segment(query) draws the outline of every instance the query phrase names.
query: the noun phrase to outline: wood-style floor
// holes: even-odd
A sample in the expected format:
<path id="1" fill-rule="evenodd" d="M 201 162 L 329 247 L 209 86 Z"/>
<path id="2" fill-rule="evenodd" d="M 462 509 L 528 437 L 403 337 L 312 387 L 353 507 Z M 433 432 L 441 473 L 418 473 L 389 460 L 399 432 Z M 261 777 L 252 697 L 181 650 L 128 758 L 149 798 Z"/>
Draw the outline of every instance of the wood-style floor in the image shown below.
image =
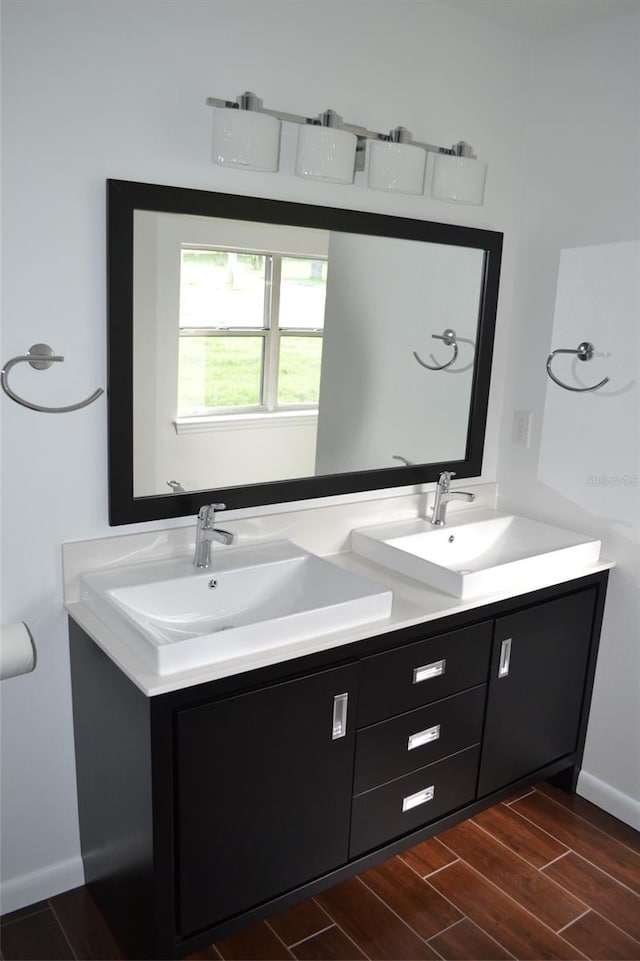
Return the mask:
<path id="1" fill-rule="evenodd" d="M 513 798 L 365 873 L 189 957 L 241 961 L 294 958 L 346 961 L 364 958 L 394 961 L 428 959 L 591 959 L 640 961 L 640 834 L 586 801 L 542 783 L 524 796 Z M 78 959 L 93 961 L 124 957 L 84 888 L 78 888 L 2 918 L 2 957 L 7 961 Z"/>

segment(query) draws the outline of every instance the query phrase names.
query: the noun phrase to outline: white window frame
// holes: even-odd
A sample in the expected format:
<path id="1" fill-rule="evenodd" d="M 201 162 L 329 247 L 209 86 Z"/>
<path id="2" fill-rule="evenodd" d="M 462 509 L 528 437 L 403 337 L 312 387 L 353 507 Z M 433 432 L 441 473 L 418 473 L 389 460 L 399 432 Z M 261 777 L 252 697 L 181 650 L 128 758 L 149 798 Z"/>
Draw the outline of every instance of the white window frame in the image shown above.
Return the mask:
<path id="1" fill-rule="evenodd" d="M 261 404 L 231 407 L 211 407 L 199 414 L 176 414 L 175 427 L 177 433 L 205 430 L 210 426 L 255 426 L 256 419 L 276 422 L 294 417 L 317 416 L 318 404 L 278 404 L 277 400 L 281 341 L 289 337 L 310 337 L 322 339 L 324 335 L 324 328 L 280 327 L 279 320 L 280 297 L 283 259 L 316 260 L 327 262 L 328 258 L 324 256 L 259 249 L 238 248 L 225 245 L 208 245 L 184 242 L 181 246 L 181 254 L 188 250 L 203 250 L 261 256 L 265 258 L 265 289 L 262 327 L 179 327 L 179 338 L 195 336 L 202 337 L 262 337 L 263 343 L 261 373 Z"/>

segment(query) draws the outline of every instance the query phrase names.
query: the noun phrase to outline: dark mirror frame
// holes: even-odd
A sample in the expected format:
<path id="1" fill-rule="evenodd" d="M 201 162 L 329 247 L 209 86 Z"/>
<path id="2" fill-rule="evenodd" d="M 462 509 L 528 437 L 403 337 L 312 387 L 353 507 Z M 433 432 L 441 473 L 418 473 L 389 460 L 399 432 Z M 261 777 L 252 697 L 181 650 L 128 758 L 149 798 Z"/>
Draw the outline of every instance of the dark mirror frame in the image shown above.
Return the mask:
<path id="1" fill-rule="evenodd" d="M 503 236 L 500 232 L 372 213 L 174 187 L 115 180 L 107 180 L 108 378 L 109 524 L 113 526 L 196 514 L 201 505 L 215 501 L 224 502 L 228 510 L 433 482 L 445 468 L 454 470 L 459 478 L 477 476 L 481 473 L 498 293 Z M 310 477 L 193 492 L 134 497 L 133 486 L 133 242 L 134 214 L 136 210 L 152 211 L 264 222 L 483 249 L 485 253 L 483 286 L 480 298 L 476 350 L 465 457 L 461 460 Z"/>

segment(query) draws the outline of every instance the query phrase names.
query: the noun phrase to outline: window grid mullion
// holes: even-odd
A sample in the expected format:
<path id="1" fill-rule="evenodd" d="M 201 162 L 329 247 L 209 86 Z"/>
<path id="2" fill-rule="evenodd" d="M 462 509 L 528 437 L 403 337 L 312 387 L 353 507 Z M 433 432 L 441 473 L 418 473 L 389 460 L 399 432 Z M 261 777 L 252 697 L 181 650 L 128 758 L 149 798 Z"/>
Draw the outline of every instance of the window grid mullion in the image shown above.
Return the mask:
<path id="1" fill-rule="evenodd" d="M 268 331 L 263 328 L 231 328 L 221 327 L 219 328 L 182 328 L 179 332 L 179 337 L 247 337 L 251 338 L 260 337 L 266 338 Z"/>
<path id="2" fill-rule="evenodd" d="M 277 396 L 280 334 L 279 327 L 280 292 L 281 278 L 281 256 L 273 255 L 268 258 L 269 264 L 269 281 L 268 316 L 265 321 L 268 331 L 265 341 L 265 348 L 263 382 L 263 403 L 268 411 L 274 411 L 277 406 Z"/>

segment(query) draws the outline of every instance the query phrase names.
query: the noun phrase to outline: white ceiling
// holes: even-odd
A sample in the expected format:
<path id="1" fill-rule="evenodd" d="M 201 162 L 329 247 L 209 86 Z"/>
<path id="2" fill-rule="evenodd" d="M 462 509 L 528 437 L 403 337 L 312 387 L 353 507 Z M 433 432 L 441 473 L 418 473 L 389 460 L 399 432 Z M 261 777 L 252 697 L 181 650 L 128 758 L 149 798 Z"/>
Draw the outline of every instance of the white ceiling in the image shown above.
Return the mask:
<path id="1" fill-rule="evenodd" d="M 640 0 L 438 0 L 440 3 L 492 21 L 528 35 L 542 35 L 580 25 L 594 19 L 625 13 L 640 9 Z"/>

